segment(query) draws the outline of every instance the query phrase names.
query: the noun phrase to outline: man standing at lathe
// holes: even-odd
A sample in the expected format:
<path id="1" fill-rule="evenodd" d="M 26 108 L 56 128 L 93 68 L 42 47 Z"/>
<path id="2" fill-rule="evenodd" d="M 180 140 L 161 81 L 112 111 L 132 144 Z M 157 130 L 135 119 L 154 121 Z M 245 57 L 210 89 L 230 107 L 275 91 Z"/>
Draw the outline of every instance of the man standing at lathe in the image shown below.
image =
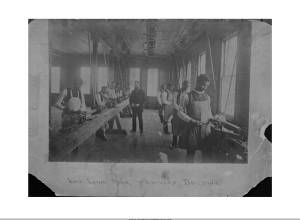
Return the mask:
<path id="1" fill-rule="evenodd" d="M 132 109 L 132 132 L 136 132 L 136 117 L 138 117 L 139 122 L 139 126 L 140 134 L 143 134 L 143 121 L 142 114 L 144 106 L 144 104 L 146 100 L 145 92 L 140 88 L 140 84 L 139 81 L 135 81 L 135 87 L 131 94 L 129 99 L 130 105 Z"/>

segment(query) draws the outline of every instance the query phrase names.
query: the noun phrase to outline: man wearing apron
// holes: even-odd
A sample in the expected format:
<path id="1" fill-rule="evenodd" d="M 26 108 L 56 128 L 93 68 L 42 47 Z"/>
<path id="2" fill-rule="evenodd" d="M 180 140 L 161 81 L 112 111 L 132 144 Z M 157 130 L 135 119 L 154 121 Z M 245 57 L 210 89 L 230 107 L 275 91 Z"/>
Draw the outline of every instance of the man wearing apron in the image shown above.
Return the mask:
<path id="1" fill-rule="evenodd" d="M 209 122 L 213 117 L 211 112 L 210 101 L 210 97 L 205 92 L 209 85 L 209 78 L 205 75 L 200 75 L 197 79 L 196 88 L 189 93 L 187 103 L 186 101 L 187 116 L 190 117 L 190 122 L 186 128 L 183 132 L 183 142 L 187 150 L 187 160 L 192 163 L 196 149 L 203 149 L 205 143 L 205 139 L 210 133 L 211 125 Z"/>
<path id="2" fill-rule="evenodd" d="M 102 86 L 101 91 L 96 94 L 96 98 L 97 108 L 100 112 L 106 108 L 106 103 L 108 99 L 107 91 L 107 87 L 106 86 Z M 105 123 L 101 128 L 97 130 L 96 135 L 98 137 L 105 141 L 109 140 L 108 139 L 106 136 L 106 129 L 108 129 L 108 123 Z"/>
<path id="3" fill-rule="evenodd" d="M 73 87 L 64 89 L 61 93 L 55 105 L 58 108 L 63 110 L 62 117 L 62 128 L 63 130 L 73 127 L 71 126 L 80 122 L 80 116 L 81 112 L 85 111 L 86 108 L 85 103 L 85 99 L 81 89 L 83 82 L 81 78 L 74 78 L 73 85 Z"/>
<path id="4" fill-rule="evenodd" d="M 108 87 L 107 90 L 107 95 L 110 102 L 116 103 L 117 99 L 117 97 L 115 87 L 115 82 L 113 81 L 111 82 L 110 82 Z M 112 131 L 114 126 L 114 122 L 116 122 L 116 125 L 118 130 L 122 130 L 121 127 L 120 120 L 120 116 L 119 114 L 117 115 L 108 121 L 109 128 L 108 131 Z"/>
<path id="5" fill-rule="evenodd" d="M 174 95 L 173 100 L 173 110 L 172 127 L 173 139 L 172 141 L 171 148 L 174 148 L 178 146 L 180 137 L 183 129 L 186 125 L 187 123 L 181 119 L 178 115 L 179 110 L 180 111 L 184 113 L 188 112 L 187 111 L 186 109 L 188 98 L 188 92 L 190 88 L 190 82 L 186 80 L 182 83 L 182 88 L 177 92 L 172 95 Z"/>

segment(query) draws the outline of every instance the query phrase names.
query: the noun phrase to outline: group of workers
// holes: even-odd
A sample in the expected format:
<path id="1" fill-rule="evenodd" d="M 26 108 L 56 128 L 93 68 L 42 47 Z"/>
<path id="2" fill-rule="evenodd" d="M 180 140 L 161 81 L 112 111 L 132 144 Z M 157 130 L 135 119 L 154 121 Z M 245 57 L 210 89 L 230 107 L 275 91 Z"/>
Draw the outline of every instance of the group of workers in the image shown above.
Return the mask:
<path id="1" fill-rule="evenodd" d="M 122 97 L 123 97 L 123 91 L 117 84 L 117 87 L 114 81 L 113 81 L 109 83 L 108 82 L 108 86 L 102 86 L 101 91 L 99 91 L 96 95 L 96 99 L 97 109 L 100 111 L 108 107 L 112 107 L 116 104 L 116 100 Z M 115 116 L 106 123 L 96 132 L 96 136 L 101 138 L 106 141 L 108 140 L 106 134 L 107 131 L 111 131 L 114 127 L 114 123 L 116 123 L 117 129 L 121 131 L 120 117 L 118 113 L 116 116 Z"/>
<path id="2" fill-rule="evenodd" d="M 96 109 L 101 112 L 103 109 L 108 108 L 114 107 L 118 100 L 129 97 L 130 106 L 126 107 L 123 111 L 125 110 L 129 111 L 129 115 L 132 116 L 132 128 L 131 132 L 136 132 L 136 120 L 138 117 L 139 125 L 139 130 L 142 135 L 143 133 L 143 121 L 142 114 L 146 100 L 146 96 L 144 92 L 140 87 L 139 81 L 135 81 L 134 90 L 130 93 L 129 87 L 123 91 L 113 80 L 112 82 L 108 83 L 108 86 L 102 86 L 101 90 L 97 92 L 95 97 L 96 105 Z M 60 109 L 63 110 L 62 115 L 62 130 L 66 130 L 71 129 L 72 125 L 77 124 L 80 120 L 82 113 L 86 111 L 85 98 L 82 89 L 83 82 L 81 78 L 76 78 L 76 76 L 73 80 L 72 86 L 63 90 L 57 100 L 55 106 Z M 106 141 L 108 140 L 106 134 L 113 129 L 115 122 L 118 130 L 122 130 L 120 122 L 120 116 L 121 115 L 117 114 L 100 128 L 96 131 L 96 136 Z"/>
<path id="3" fill-rule="evenodd" d="M 210 134 L 210 130 L 212 125 L 211 121 L 213 117 L 210 104 L 210 98 L 206 91 L 210 83 L 209 78 L 205 75 L 198 76 L 195 89 L 190 90 L 190 81 L 183 81 L 182 86 L 178 91 L 172 84 L 163 84 L 158 94 L 159 112 L 159 116 L 165 133 L 170 134 L 168 127 L 168 123 L 171 119 L 172 129 L 172 141 L 171 148 L 182 147 L 187 149 L 187 158 L 192 159 L 197 149 L 204 144 L 206 137 Z M 101 110 L 107 107 L 113 107 L 115 100 L 125 95 L 129 96 L 130 108 L 132 112 L 132 128 L 131 132 L 136 132 L 136 117 L 139 121 L 139 128 L 140 134 L 143 134 L 143 118 L 142 114 L 146 100 L 146 96 L 144 91 L 140 87 L 139 81 L 135 81 L 134 89 L 131 93 L 127 90 L 123 92 L 114 82 L 109 83 L 108 86 L 103 86 L 100 91 L 96 94 L 96 100 L 97 108 Z M 63 90 L 55 105 L 59 108 L 63 110 L 62 117 L 62 128 L 67 127 L 80 119 L 80 113 L 86 110 L 85 99 L 81 87 L 83 83 L 80 78 L 74 78 L 73 87 Z M 119 114 L 117 114 L 104 125 L 96 132 L 96 136 L 101 138 L 107 141 L 106 132 L 111 129 L 112 131 L 115 121 L 118 129 L 121 129 Z"/>
<path id="4" fill-rule="evenodd" d="M 78 123 L 83 117 L 86 110 L 85 98 L 82 89 L 83 82 L 81 78 L 75 77 L 73 80 L 72 86 L 63 90 L 57 100 L 55 106 L 63 111 L 62 114 L 62 131 L 70 129 L 73 125 Z M 124 91 L 114 82 L 110 82 L 107 86 L 102 86 L 101 91 L 97 92 L 95 97 L 96 107 L 98 111 L 102 111 L 104 109 L 108 107 L 114 107 L 118 99 L 122 97 L 127 93 Z M 101 138 L 107 141 L 106 132 L 112 130 L 116 122 L 117 129 L 121 130 L 121 126 L 120 122 L 119 115 L 117 114 L 100 128 L 96 133 L 96 136 Z"/>
<path id="5" fill-rule="evenodd" d="M 175 90 L 173 85 L 169 84 L 163 84 L 158 94 L 158 103 L 160 104 L 159 115 L 165 133 L 169 135 L 168 122 L 171 120 L 173 138 L 172 139 L 171 149 L 178 147 L 185 148 L 187 151 L 187 160 L 193 160 L 196 150 L 205 145 L 206 138 L 211 132 L 213 116 L 211 111 L 210 98 L 206 91 L 210 83 L 209 79 L 206 74 L 198 76 L 195 89 L 190 91 L 190 82 L 186 80 L 182 82 L 182 86 L 179 90 Z"/>

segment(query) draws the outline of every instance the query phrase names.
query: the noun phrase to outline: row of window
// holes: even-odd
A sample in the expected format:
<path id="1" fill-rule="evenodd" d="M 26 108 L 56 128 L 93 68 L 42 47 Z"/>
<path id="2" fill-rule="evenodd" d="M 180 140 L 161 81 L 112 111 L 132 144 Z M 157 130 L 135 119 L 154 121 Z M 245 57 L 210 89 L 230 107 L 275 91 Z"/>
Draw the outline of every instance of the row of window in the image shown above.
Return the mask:
<path id="1" fill-rule="evenodd" d="M 238 36 L 235 34 L 223 40 L 222 47 L 222 61 L 221 66 L 220 85 L 220 100 L 219 107 L 220 111 L 228 116 L 234 117 L 235 100 L 236 80 L 236 68 L 237 52 L 237 48 Z M 180 72 L 179 83 L 181 85 L 184 79 L 191 81 L 192 65 L 191 61 L 189 61 L 186 67 L 186 69 L 183 67 L 180 68 Z M 199 56 L 198 60 L 198 64 L 197 75 L 206 74 L 206 53 L 204 50 Z"/>
<path id="2" fill-rule="evenodd" d="M 157 95 L 159 80 L 159 70 L 156 68 L 149 68 L 147 71 L 147 96 L 155 96 Z M 137 68 L 130 68 L 129 71 L 129 77 L 130 89 L 133 90 L 135 81 L 140 81 L 140 68 L 136 67 Z"/>
<path id="3" fill-rule="evenodd" d="M 233 117 L 234 116 L 235 100 L 236 76 L 237 43 L 237 35 L 236 35 L 224 40 L 222 46 L 222 57 L 220 81 L 220 103 L 219 103 L 221 112 Z M 159 88 L 159 70 L 156 68 L 149 68 L 147 74 L 147 96 L 156 96 L 157 92 Z M 60 93 L 60 67 L 52 67 L 51 72 L 51 93 Z M 109 78 L 109 67 L 98 67 L 97 84 L 97 90 L 100 91 L 102 86 L 107 85 Z M 85 94 L 90 94 L 90 83 L 91 71 L 90 67 L 81 67 L 80 75 L 83 81 L 83 85 L 82 89 Z M 133 90 L 135 81 L 140 81 L 140 68 L 130 68 L 129 73 L 130 89 Z M 191 61 L 189 61 L 185 72 L 183 67 L 180 68 L 180 75 L 179 82 L 181 86 L 183 80 L 186 79 L 191 81 L 192 65 Z M 198 64 L 197 75 L 206 74 L 206 52 L 202 52 L 199 56 L 198 60 Z"/>
<path id="4" fill-rule="evenodd" d="M 147 95 L 150 96 L 156 96 L 158 89 L 159 73 L 158 69 L 154 68 L 150 68 L 148 69 L 147 90 Z M 60 93 L 60 83 L 61 71 L 60 67 L 54 66 L 51 69 L 51 93 Z M 91 67 L 81 67 L 80 74 L 80 76 L 83 81 L 83 83 L 82 90 L 84 94 L 90 94 L 91 71 Z M 97 91 L 101 90 L 102 86 L 106 86 L 109 80 L 109 68 L 107 67 L 99 67 L 98 69 L 97 82 Z M 130 68 L 129 75 L 130 85 L 130 89 L 133 90 L 135 81 L 140 81 L 140 68 Z"/>
<path id="5" fill-rule="evenodd" d="M 60 93 L 60 83 L 61 71 L 60 67 L 54 66 L 51 69 L 51 93 Z M 80 74 L 80 76 L 83 81 L 83 83 L 82 90 L 84 94 L 90 94 L 91 71 L 91 67 L 81 67 Z M 107 85 L 108 81 L 109 68 L 107 67 L 99 67 L 98 69 L 97 82 L 97 90 L 100 91 L 102 87 L 103 86 Z"/>
<path id="6" fill-rule="evenodd" d="M 156 68 L 149 68 L 147 75 L 147 96 L 155 96 L 159 88 L 159 70 Z M 60 67 L 53 66 L 51 70 L 51 93 L 60 93 Z M 80 72 L 83 83 L 83 91 L 86 95 L 90 93 L 90 81 L 91 71 L 90 67 L 82 67 Z M 98 77 L 97 90 L 100 91 L 102 86 L 107 85 L 108 80 L 109 68 L 107 67 L 99 67 L 98 72 Z M 132 90 L 134 86 L 134 81 L 140 81 L 140 68 L 136 67 L 137 68 L 130 68 L 129 73 L 130 89 Z M 199 58 L 198 71 L 198 75 L 205 74 L 206 52 L 200 54 Z M 189 62 L 187 69 L 187 75 L 186 79 L 191 81 L 191 62 Z M 184 77 L 183 72 L 183 68 L 180 71 L 180 86 L 182 82 Z"/>

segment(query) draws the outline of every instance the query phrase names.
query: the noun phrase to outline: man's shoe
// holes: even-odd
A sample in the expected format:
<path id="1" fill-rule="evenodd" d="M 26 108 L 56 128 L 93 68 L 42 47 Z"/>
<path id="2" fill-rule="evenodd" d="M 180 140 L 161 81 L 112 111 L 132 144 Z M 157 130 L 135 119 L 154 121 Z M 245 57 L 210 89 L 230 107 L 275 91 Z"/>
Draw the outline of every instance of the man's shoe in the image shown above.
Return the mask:
<path id="1" fill-rule="evenodd" d="M 104 141 L 108 141 L 108 138 L 104 135 L 100 138 Z"/>
<path id="2" fill-rule="evenodd" d="M 101 139 L 105 141 L 108 141 L 108 139 L 104 133 L 103 131 L 97 131 L 96 133 L 96 137 Z"/>
<path id="3" fill-rule="evenodd" d="M 176 148 L 178 146 L 171 144 L 169 146 L 170 151 L 171 150 L 172 150 Z"/>

